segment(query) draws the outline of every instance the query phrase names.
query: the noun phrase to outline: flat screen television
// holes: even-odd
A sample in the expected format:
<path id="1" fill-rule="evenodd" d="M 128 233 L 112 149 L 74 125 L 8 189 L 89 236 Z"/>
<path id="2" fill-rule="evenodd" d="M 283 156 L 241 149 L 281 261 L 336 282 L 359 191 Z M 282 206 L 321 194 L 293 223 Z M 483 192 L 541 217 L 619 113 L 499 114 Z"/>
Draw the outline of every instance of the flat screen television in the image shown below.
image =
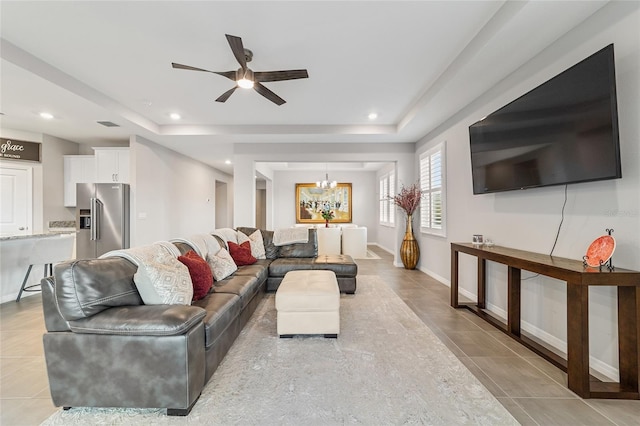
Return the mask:
<path id="1" fill-rule="evenodd" d="M 621 178 L 621 170 L 613 44 L 611 44 L 469 127 L 471 159 L 474 194 L 479 194 L 582 182 Z"/>

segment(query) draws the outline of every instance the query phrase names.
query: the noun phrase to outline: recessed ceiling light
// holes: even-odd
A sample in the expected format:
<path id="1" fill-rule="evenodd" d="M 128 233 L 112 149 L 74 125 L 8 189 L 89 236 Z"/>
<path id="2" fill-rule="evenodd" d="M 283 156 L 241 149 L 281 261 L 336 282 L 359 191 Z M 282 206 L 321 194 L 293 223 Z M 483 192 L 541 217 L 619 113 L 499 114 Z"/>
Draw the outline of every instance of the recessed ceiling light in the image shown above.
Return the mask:
<path id="1" fill-rule="evenodd" d="M 231 164 L 231 161 L 227 159 L 226 161 L 225 159 L 225 164 Z"/>
<path id="2" fill-rule="evenodd" d="M 375 120 L 378 116 L 378 114 L 374 112 L 371 113 L 370 112 L 368 116 L 369 120 Z"/>
<path id="3" fill-rule="evenodd" d="M 181 119 L 181 115 L 177 113 L 171 113 L 170 116 L 171 119 L 175 120 L 179 120 Z"/>
<path id="4" fill-rule="evenodd" d="M 39 114 L 41 118 L 49 120 L 54 118 L 54 116 L 50 113 L 46 112 L 42 112 Z"/>

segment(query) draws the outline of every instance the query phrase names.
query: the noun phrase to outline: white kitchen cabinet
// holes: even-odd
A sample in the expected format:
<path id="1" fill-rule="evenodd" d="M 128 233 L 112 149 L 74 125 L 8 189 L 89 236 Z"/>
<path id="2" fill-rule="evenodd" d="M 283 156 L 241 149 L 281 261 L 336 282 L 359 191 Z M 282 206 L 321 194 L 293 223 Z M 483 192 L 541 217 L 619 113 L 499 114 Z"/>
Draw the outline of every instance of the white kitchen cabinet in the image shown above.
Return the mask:
<path id="1" fill-rule="evenodd" d="M 111 182 L 125 183 L 129 182 L 129 148 L 108 148 L 94 148 L 96 161 L 96 183 L 113 183 Z"/>
<path id="2" fill-rule="evenodd" d="M 90 183 L 95 182 L 96 176 L 96 169 L 95 156 L 91 155 L 64 155 L 64 207 L 76 207 L 76 183 Z"/>

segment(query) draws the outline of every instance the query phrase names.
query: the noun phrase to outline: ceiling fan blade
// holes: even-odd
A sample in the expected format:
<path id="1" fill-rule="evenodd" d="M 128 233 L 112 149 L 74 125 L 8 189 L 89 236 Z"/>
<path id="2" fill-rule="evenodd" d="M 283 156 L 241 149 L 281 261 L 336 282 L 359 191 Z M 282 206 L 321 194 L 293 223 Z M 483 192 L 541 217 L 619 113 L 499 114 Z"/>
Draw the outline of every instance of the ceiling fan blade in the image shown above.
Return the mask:
<path id="1" fill-rule="evenodd" d="M 236 59 L 241 66 L 244 71 L 247 67 L 243 43 L 241 38 L 233 35 L 226 34 L 226 37 L 233 53 Z"/>
<path id="2" fill-rule="evenodd" d="M 255 81 L 264 82 L 278 81 L 287 80 L 307 78 L 309 77 L 306 69 L 301 69 L 297 70 L 288 70 L 276 71 L 258 72 L 254 72 Z"/>
<path id="3" fill-rule="evenodd" d="M 195 67 L 182 64 L 174 63 L 172 63 L 172 67 L 176 69 L 181 69 L 197 71 L 210 72 L 214 72 L 208 70 Z"/>
<path id="4" fill-rule="evenodd" d="M 233 93 L 237 88 L 239 86 L 234 86 L 233 88 L 225 92 L 216 99 L 216 102 L 225 102 Z"/>
<path id="5" fill-rule="evenodd" d="M 236 71 L 227 71 L 223 72 L 211 71 L 211 72 L 225 77 L 233 81 L 236 81 Z"/>
<path id="6" fill-rule="evenodd" d="M 172 63 L 173 68 L 177 69 L 181 69 L 207 72 L 217 74 L 225 77 L 233 81 L 237 80 L 236 79 L 236 71 L 226 71 L 224 72 L 212 71 L 195 67 L 182 64 L 174 63 Z"/>
<path id="7" fill-rule="evenodd" d="M 271 101 L 278 105 L 281 105 L 287 102 L 280 97 L 257 81 L 254 81 L 254 89 L 260 94 Z"/>

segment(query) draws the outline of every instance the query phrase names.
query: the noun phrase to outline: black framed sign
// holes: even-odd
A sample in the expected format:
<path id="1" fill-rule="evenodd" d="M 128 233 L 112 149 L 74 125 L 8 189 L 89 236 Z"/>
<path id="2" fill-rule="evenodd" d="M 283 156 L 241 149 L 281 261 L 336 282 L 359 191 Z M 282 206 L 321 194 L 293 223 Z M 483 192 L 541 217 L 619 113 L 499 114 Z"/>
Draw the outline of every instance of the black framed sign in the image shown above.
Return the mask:
<path id="1" fill-rule="evenodd" d="M 28 161 L 41 162 L 41 143 L 17 140 L 13 139 L 0 138 L 0 159 L 8 159 Z"/>

